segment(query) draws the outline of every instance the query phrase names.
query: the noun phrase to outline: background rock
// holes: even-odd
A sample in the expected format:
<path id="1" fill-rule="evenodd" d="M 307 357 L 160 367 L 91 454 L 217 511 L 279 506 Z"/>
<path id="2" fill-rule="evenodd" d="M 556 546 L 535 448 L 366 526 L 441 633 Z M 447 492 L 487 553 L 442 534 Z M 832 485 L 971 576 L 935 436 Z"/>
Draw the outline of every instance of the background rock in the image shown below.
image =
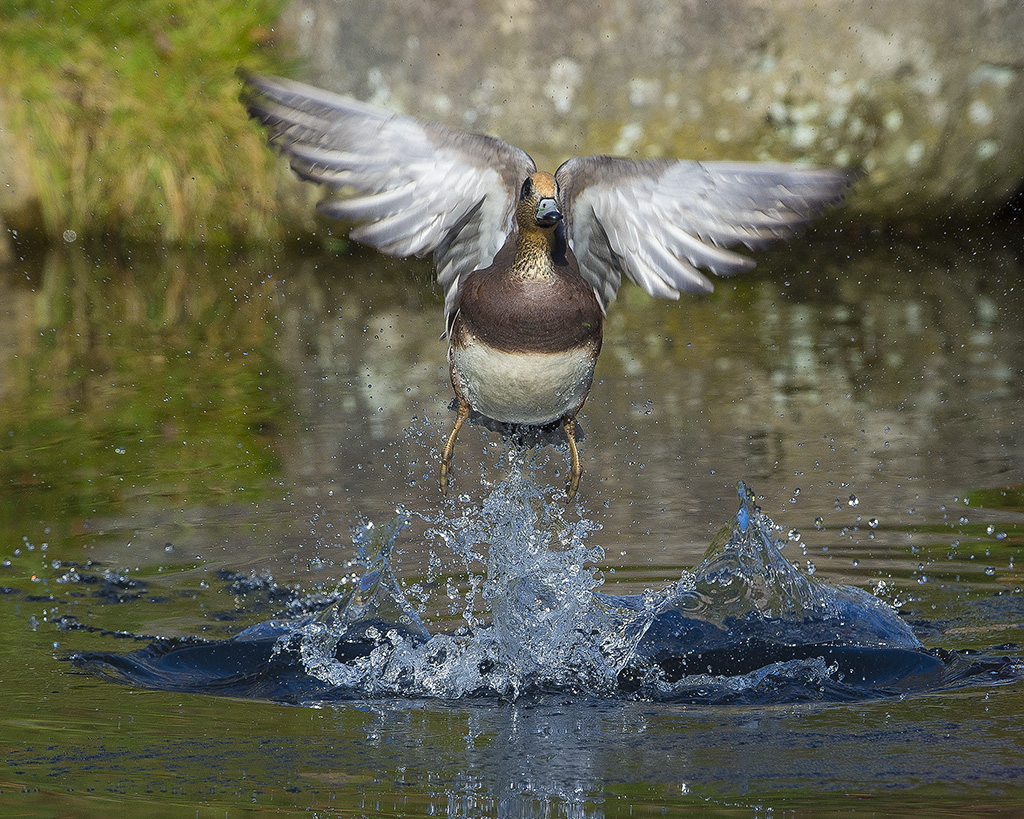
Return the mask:
<path id="1" fill-rule="evenodd" d="M 599 4 L 542 2 L 538 0 L 379 0 L 373 3 L 291 0 L 281 25 L 307 62 L 306 79 L 315 84 L 426 118 L 499 135 L 531 152 L 541 168 L 552 169 L 566 157 L 580 153 L 792 161 L 863 166 L 870 174 L 859 186 L 852 208 L 870 219 L 887 220 L 946 214 L 971 218 L 993 213 L 1020 187 L 1024 171 L 1024 5 L 1016 1 L 906 0 L 896 3 L 826 0 L 722 0 L 712 3 L 671 0 L 608 0 Z"/>

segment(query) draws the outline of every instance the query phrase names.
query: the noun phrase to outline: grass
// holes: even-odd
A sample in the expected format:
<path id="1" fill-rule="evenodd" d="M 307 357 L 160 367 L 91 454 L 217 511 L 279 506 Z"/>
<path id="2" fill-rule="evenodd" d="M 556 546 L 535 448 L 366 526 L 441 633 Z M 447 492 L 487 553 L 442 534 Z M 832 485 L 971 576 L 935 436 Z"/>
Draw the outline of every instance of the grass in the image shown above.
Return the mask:
<path id="1" fill-rule="evenodd" d="M 207 0 L 203 3 L 150 0 L 54 0 L 0 0 L 0 106 L 9 135 L 25 161 L 39 200 L 34 212 L 9 221 L 50 243 L 70 235 L 177 244 L 277 240 L 306 216 L 298 205 L 301 194 L 266 145 L 264 135 L 249 120 L 238 98 L 237 68 L 286 74 L 291 66 L 273 43 L 273 29 L 281 0 Z M 278 217 L 291 203 L 291 219 Z"/>

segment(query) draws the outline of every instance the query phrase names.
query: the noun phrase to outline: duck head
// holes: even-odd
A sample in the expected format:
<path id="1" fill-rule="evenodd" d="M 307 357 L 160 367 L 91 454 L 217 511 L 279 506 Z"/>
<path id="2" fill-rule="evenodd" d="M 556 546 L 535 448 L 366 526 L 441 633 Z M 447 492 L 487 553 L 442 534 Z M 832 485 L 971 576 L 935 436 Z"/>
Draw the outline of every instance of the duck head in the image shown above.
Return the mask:
<path id="1" fill-rule="evenodd" d="M 563 216 L 559 203 L 557 184 L 553 175 L 545 172 L 536 172 L 527 177 L 523 184 L 516 213 L 520 228 L 527 231 L 533 229 L 552 230 L 562 222 Z"/>

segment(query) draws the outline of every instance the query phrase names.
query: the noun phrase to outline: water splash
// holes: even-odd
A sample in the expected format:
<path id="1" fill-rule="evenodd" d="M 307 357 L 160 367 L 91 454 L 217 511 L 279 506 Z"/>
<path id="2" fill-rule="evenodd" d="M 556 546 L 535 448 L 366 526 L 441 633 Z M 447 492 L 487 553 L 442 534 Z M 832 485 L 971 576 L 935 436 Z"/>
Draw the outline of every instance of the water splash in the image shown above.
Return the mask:
<path id="1" fill-rule="evenodd" d="M 892 608 L 871 595 L 853 587 L 837 587 L 802 572 L 782 555 L 783 544 L 772 535 L 775 525 L 756 505 L 752 491 L 741 482 L 739 486 L 740 507 L 736 516 L 718 532 L 701 561 L 689 577 L 690 589 L 680 589 L 671 605 L 676 610 L 722 628 L 759 627 L 780 639 L 795 642 L 832 642 L 838 645 L 919 649 L 921 644 Z"/>
<path id="2" fill-rule="evenodd" d="M 444 540 L 468 563 L 479 560 L 485 568 L 479 586 L 484 612 L 467 614 L 464 627 L 432 635 L 405 596 L 391 564 L 395 548 L 411 518 L 404 511 L 383 526 L 363 525 L 353 537 L 363 574 L 346 595 L 310 617 L 265 622 L 223 642 L 175 647 L 162 644 L 128 655 L 78 655 L 77 664 L 108 676 L 156 687 L 258 696 L 302 702 L 389 697 L 495 697 L 506 699 L 549 693 L 693 702 L 772 702 L 808 699 L 851 699 L 927 690 L 971 677 L 973 666 L 955 656 L 926 651 L 893 609 L 860 589 L 832 586 L 795 568 L 784 557 L 772 523 L 757 507 L 750 489 L 739 484 L 739 511 L 714 539 L 699 566 L 664 588 L 626 597 L 601 593 L 601 577 L 594 567 L 603 557 L 600 547 L 587 543 L 597 525 L 587 520 L 572 522 L 523 471 L 514 470 L 478 507 L 434 520 L 427 536 Z"/>
<path id="3" fill-rule="evenodd" d="M 293 628 L 286 628 L 274 649 L 276 653 L 296 651 L 306 670 L 314 677 L 337 686 L 357 687 L 363 682 L 365 669 L 337 660 L 338 656 L 351 658 L 353 646 L 357 648 L 408 645 L 415 646 L 430 639 L 428 630 L 403 592 L 392 565 L 394 551 L 400 535 L 410 522 L 409 514 L 401 513 L 380 528 L 369 522 L 358 528 L 352 537 L 356 550 L 355 564 L 365 566 L 362 575 L 344 596 L 310 619 Z M 238 636 L 243 639 L 254 631 L 250 630 Z"/>
<path id="4" fill-rule="evenodd" d="M 586 544 L 586 536 L 598 526 L 584 519 L 570 524 L 557 506 L 548 502 L 540 486 L 523 476 L 530 471 L 515 469 L 478 507 L 462 508 L 456 516 L 435 519 L 428 535 L 443 540 L 468 564 L 479 560 L 485 569 L 479 588 L 485 614 L 465 613 L 466 626 L 453 633 L 430 634 L 405 597 L 391 567 L 391 555 L 409 516 L 401 515 L 377 530 L 367 527 L 356 534 L 357 548 L 366 571 L 354 592 L 324 613 L 281 636 L 276 650 L 297 653 L 307 673 L 332 685 L 373 696 L 402 695 L 457 697 L 487 694 L 513 699 L 526 691 L 563 690 L 610 695 L 616 688 L 618 675 L 650 621 L 654 607 L 598 594 L 602 580 L 592 567 L 604 557 L 600 547 Z M 338 647 L 355 641 L 370 649 L 360 657 Z"/>

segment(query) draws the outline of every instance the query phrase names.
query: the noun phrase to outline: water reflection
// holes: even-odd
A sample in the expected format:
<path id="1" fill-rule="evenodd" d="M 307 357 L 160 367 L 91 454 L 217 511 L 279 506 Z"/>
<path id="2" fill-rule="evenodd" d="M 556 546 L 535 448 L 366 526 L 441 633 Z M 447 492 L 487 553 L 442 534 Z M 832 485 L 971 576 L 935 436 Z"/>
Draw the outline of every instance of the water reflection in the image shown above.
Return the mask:
<path id="1" fill-rule="evenodd" d="M 197 253 L 90 257 L 70 250 L 0 273 L 0 531 L 4 544 L 2 616 L 5 683 L 12 704 L 4 726 L 17 781 L 98 815 L 91 794 L 175 794 L 219 808 L 250 807 L 452 812 L 456 815 L 609 815 L 702 807 L 717 795 L 782 807 L 830 805 L 840 793 L 878 792 L 881 782 L 914 782 L 948 809 L 1019 796 L 1018 691 L 1011 689 L 850 705 L 703 707 L 597 702 L 301 709 L 174 693 L 110 697 L 110 684 L 70 676 L 52 647 L 125 651 L 125 642 L 102 631 L 226 637 L 287 607 L 296 595 L 338 580 L 351 556 L 349 526 L 361 516 L 389 521 L 397 503 L 431 517 L 439 513 L 435 454 L 450 421 L 438 300 L 427 267 L 358 256 Z M 735 479 L 750 478 L 785 534 L 798 529 L 783 554 L 832 583 L 849 583 L 899 601 L 924 644 L 976 650 L 1020 640 L 1021 461 L 1019 457 L 1024 360 L 1019 258 L 994 241 L 974 246 L 969 237 L 919 248 L 885 241 L 848 245 L 849 258 L 829 259 L 820 248 L 844 245 L 831 237 L 798 255 L 771 255 L 752 276 L 721 283 L 713 296 L 662 304 L 628 287 L 609 312 L 606 347 L 587 409 L 581 506 L 568 515 L 597 519 L 606 590 L 625 593 L 660 586 L 697 562 L 719 523 L 733 514 Z M 456 489 L 476 503 L 504 474 L 499 439 L 475 427 L 464 432 Z M 396 553 L 398 578 L 414 605 L 416 583 L 436 593 L 450 581 L 462 611 L 466 572 L 431 565 L 437 553 Z M 60 581 L 72 565 L 103 579 L 89 586 Z M 564 459 L 549 450 L 543 478 L 556 487 Z M 57 632 L 58 616 L 102 632 Z M 230 567 L 249 584 L 215 582 L 221 567 Z M 408 539 L 419 544 L 426 524 L 414 522 Z M 217 739 L 201 740 L 215 720 Z"/>
<path id="2" fill-rule="evenodd" d="M 5 521 L 31 537 L 54 523 L 73 537 L 87 518 L 124 526 L 171 509 L 219 508 L 260 499 L 264 510 L 287 508 L 293 518 L 335 522 L 386 511 L 396 503 L 427 510 L 438 504 L 434 477 L 438 439 L 450 421 L 437 298 L 427 268 L 365 256 L 305 259 L 280 255 L 170 254 L 91 258 L 71 249 L 17 266 L 0 277 L 0 398 L 3 402 L 0 507 Z M 786 512 L 806 537 L 816 516 L 830 532 L 862 523 L 842 501 L 856 492 L 862 515 L 883 521 L 871 537 L 904 548 L 891 527 L 941 521 L 935 511 L 976 490 L 1024 481 L 1019 458 L 1024 334 L 1018 262 L 1009 251 L 951 245 L 923 251 L 886 245 L 859 247 L 847 258 L 773 256 L 759 274 L 721 283 L 715 295 L 666 304 L 627 288 L 609 312 L 604 353 L 586 415 L 584 506 L 604 511 L 605 547 L 613 564 L 653 563 L 695 558 L 729 508 L 730 485 L 739 477 L 756 480 L 768 512 L 777 515 L 800 487 L 799 503 Z M 498 479 L 494 434 L 473 429 L 455 489 L 475 493 L 480 462 Z M 282 522 L 278 534 L 288 542 L 255 547 L 292 556 L 307 536 Z M 650 531 L 657 550 L 622 557 L 633 534 Z M 311 540 L 332 540 L 331 531 L 318 523 Z"/>
<path id="3" fill-rule="evenodd" d="M 274 333 L 274 288 L 255 270 L 246 271 L 245 287 L 234 287 L 228 278 L 177 253 L 154 257 L 95 260 L 69 250 L 29 261 L 20 276 L 10 272 L 0 283 L 0 300 L 6 306 L 0 325 L 0 396 L 4 409 L 0 425 L 0 508 L 7 523 L 38 517 L 68 536 L 67 519 L 120 513 L 142 498 L 167 497 L 172 504 L 203 504 L 222 496 L 252 497 L 279 468 L 273 440 L 284 438 L 287 410 L 281 367 L 272 348 Z"/>
<path id="4" fill-rule="evenodd" d="M 190 552 L 203 547 L 195 528 L 207 518 L 227 524 L 260 513 L 259 529 L 244 548 L 279 573 L 282 559 L 315 564 L 317 543 L 339 542 L 334 527 L 363 513 L 378 519 L 397 503 L 427 511 L 441 503 L 435 488 L 437 447 L 451 420 L 438 297 L 429 284 L 429 268 L 364 256 L 302 258 L 280 254 L 130 254 L 92 258 L 71 249 L 26 262 L 0 277 L 0 441 L 0 513 L 19 538 L 43 539 L 44 529 L 58 527 L 72 543 L 85 526 L 113 531 L 141 529 L 135 554 L 158 563 L 168 539 Z M 1018 261 L 1010 252 L 961 240 L 923 250 L 885 244 L 853 246 L 849 256 L 832 260 L 813 244 L 804 256 L 770 256 L 758 275 L 722 282 L 713 296 L 666 304 L 627 287 L 609 312 L 605 348 L 585 416 L 583 507 L 599 512 L 609 567 L 649 571 L 695 561 L 719 522 L 731 514 L 730 488 L 738 477 L 755 480 L 768 512 L 788 521 L 812 547 L 844 533 L 905 550 L 905 527 L 948 523 L 943 512 L 977 491 L 1024 482 L 1019 458 L 1024 333 Z M 472 428 L 454 489 L 477 498 L 502 472 L 496 435 Z M 147 543 L 152 522 L 176 527 Z M 985 523 L 1002 523 L 998 511 L 985 511 Z M 820 516 L 826 535 L 815 534 L 813 521 Z"/>

